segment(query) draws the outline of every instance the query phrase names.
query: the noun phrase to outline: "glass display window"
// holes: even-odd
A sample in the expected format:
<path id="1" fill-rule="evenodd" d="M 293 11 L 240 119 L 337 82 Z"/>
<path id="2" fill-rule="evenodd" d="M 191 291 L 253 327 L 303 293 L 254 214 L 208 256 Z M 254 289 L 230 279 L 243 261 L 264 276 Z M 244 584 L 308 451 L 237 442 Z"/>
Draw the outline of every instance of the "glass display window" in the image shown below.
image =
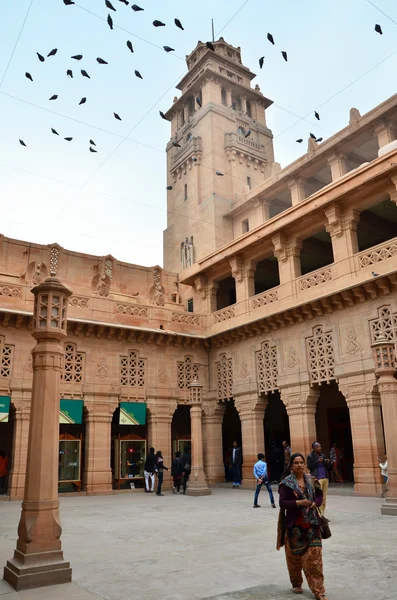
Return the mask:
<path id="1" fill-rule="evenodd" d="M 122 483 L 125 482 L 134 483 L 134 485 L 129 487 L 135 488 L 135 482 L 143 482 L 144 478 L 144 466 L 146 458 L 147 448 L 147 444 L 146 440 L 138 436 L 130 435 L 123 436 L 119 435 L 115 442 L 115 483 L 119 490 Z"/>
<path id="2" fill-rule="evenodd" d="M 173 445 L 174 454 L 178 451 L 183 455 L 185 451 L 185 447 L 189 449 L 189 453 L 191 453 L 191 440 L 184 437 L 174 440 Z"/>
<path id="3" fill-rule="evenodd" d="M 79 438 L 68 434 L 61 434 L 59 441 L 58 481 L 59 484 L 74 484 L 76 488 L 80 491 L 81 485 L 81 435 Z"/>

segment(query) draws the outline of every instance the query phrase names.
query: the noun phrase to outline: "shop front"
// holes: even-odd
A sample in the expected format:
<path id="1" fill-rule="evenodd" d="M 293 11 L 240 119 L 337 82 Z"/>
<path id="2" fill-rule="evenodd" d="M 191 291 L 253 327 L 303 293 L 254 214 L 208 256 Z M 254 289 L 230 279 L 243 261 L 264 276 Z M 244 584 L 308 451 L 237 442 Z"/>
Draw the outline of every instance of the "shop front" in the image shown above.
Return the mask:
<path id="1" fill-rule="evenodd" d="M 81 491 L 84 450 L 85 426 L 83 423 L 83 400 L 60 399 L 60 425 L 59 448 L 58 475 L 58 490 L 60 493 L 71 492 L 79 492 Z"/>
<path id="2" fill-rule="evenodd" d="M 146 403 L 132 402 L 120 402 L 119 406 L 114 413 L 112 425 L 112 458 L 113 488 L 118 490 L 123 489 L 130 489 L 132 490 L 144 488 L 144 466 L 147 453 Z"/>
<path id="3" fill-rule="evenodd" d="M 10 396 L 0 396 L 0 451 L 5 454 L 3 458 L 7 473 L 0 487 L 0 495 L 6 495 L 8 484 L 8 475 L 10 471 L 13 443 L 13 439 L 14 425 L 13 420 L 10 416 L 10 410 L 11 400 Z"/>

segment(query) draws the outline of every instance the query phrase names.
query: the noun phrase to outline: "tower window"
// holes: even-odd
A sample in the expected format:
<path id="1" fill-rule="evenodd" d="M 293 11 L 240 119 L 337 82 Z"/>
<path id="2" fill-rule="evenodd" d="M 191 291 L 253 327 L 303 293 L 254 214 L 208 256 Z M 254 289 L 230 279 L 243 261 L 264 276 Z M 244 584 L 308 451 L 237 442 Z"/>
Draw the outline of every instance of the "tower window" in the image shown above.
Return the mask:
<path id="1" fill-rule="evenodd" d="M 249 176 L 247 176 L 247 185 L 251 191 L 251 177 Z"/>
<path id="2" fill-rule="evenodd" d="M 188 195 L 188 189 L 187 182 L 184 186 L 184 199 L 186 202 Z"/>
<path id="3" fill-rule="evenodd" d="M 194 312 L 194 305 L 193 298 L 187 300 L 187 312 Z"/>
<path id="4" fill-rule="evenodd" d="M 252 110 L 251 103 L 248 99 L 247 104 L 247 115 L 250 117 L 252 117 Z"/>
<path id="5" fill-rule="evenodd" d="M 248 219 L 244 219 L 246 220 L 242 221 L 242 233 L 244 234 L 248 232 L 249 232 L 249 221 Z"/>
<path id="6" fill-rule="evenodd" d="M 221 93 L 222 104 L 225 106 L 227 105 L 227 98 L 226 89 L 223 87 L 222 86 Z"/>
<path id="7" fill-rule="evenodd" d="M 189 117 L 193 116 L 195 111 L 195 100 L 193 96 L 190 96 L 187 101 L 188 115 Z"/>

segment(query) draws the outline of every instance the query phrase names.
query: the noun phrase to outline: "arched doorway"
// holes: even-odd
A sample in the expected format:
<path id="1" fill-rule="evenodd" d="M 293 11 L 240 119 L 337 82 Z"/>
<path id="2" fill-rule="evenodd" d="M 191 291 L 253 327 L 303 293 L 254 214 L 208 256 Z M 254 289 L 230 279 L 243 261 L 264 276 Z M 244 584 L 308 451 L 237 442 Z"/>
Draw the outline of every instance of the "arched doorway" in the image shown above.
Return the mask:
<path id="1" fill-rule="evenodd" d="M 340 466 L 343 481 L 354 482 L 353 469 L 354 461 L 353 446 L 349 410 L 345 398 L 339 390 L 336 381 L 331 383 L 320 387 L 320 393 L 316 410 L 316 423 L 317 439 L 321 443 L 324 454 L 329 458 L 329 453 L 333 443 L 336 443 L 340 451 L 342 457 Z"/>
<path id="2" fill-rule="evenodd" d="M 265 410 L 264 423 L 265 451 L 269 469 L 269 474 L 272 481 L 279 481 L 282 475 L 284 467 L 284 451 L 282 445 L 282 441 L 290 442 L 289 418 L 284 404 L 281 399 L 279 391 L 268 394 L 268 403 Z"/>
<path id="3" fill-rule="evenodd" d="M 228 400 L 226 403 L 226 408 L 223 419 L 222 428 L 223 452 L 223 458 L 225 470 L 225 481 L 232 481 L 233 479 L 230 466 L 231 462 L 231 455 L 233 442 L 237 441 L 238 445 L 242 448 L 242 437 L 240 417 L 236 408 L 233 400 Z"/>
<path id="4" fill-rule="evenodd" d="M 171 426 L 172 450 L 172 456 L 174 456 L 175 452 L 179 451 L 183 454 L 186 448 L 189 453 L 191 452 L 191 429 L 190 410 L 190 406 L 180 404 L 174 413 Z"/>
<path id="5" fill-rule="evenodd" d="M 113 483 L 113 489 L 140 489 L 144 488 L 144 465 L 148 451 L 147 444 L 147 424 L 143 425 L 127 425 L 120 423 L 120 407 L 117 407 L 113 414 L 111 429 L 111 464 Z"/>

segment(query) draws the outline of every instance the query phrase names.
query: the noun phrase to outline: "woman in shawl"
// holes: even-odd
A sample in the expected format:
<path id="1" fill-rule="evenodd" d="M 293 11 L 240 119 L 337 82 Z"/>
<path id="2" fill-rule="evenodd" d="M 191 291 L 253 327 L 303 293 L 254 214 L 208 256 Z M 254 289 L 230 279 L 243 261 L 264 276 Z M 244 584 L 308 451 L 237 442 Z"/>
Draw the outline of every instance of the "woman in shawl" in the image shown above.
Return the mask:
<path id="1" fill-rule="evenodd" d="M 291 473 L 280 482 L 279 491 L 280 510 L 278 531 L 277 550 L 285 546 L 287 566 L 294 593 L 301 594 L 303 582 L 302 569 L 312 592 L 317 600 L 328 600 L 325 594 L 322 560 L 322 541 L 318 508 L 322 503 L 322 492 L 320 487 L 316 485 L 311 476 L 305 473 L 305 460 L 301 453 L 296 453 L 291 456 L 290 463 L 290 469 Z"/>

